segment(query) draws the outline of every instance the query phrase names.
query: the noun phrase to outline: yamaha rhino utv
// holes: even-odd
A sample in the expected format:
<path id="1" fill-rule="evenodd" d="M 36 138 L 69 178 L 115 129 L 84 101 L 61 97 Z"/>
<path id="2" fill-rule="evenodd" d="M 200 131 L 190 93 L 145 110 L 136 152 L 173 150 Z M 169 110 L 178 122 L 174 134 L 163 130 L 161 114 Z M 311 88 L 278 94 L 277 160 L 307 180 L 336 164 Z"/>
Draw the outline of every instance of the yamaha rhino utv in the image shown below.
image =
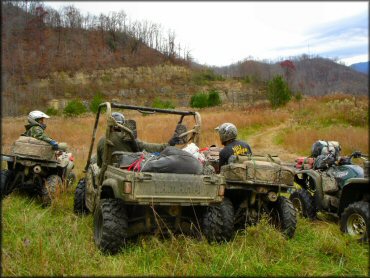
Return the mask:
<path id="1" fill-rule="evenodd" d="M 127 163 L 122 163 L 127 157 L 136 153 L 112 152 L 110 141 L 113 130 L 119 129 L 130 137 L 134 143 L 137 135 L 136 122 L 132 119 L 125 119 L 124 125 L 119 124 L 112 115 L 112 108 L 117 111 L 132 110 L 147 114 L 170 114 L 180 116 L 175 132 L 185 145 L 190 142 L 199 143 L 201 124 L 200 113 L 175 110 L 159 109 L 106 102 L 100 105 L 97 113 L 88 157 L 85 169 L 85 177 L 79 181 L 75 192 L 74 207 L 75 213 L 79 214 L 94 213 L 94 238 L 96 246 L 105 253 L 117 253 L 124 247 L 128 239 L 143 233 L 154 233 L 158 234 L 175 233 L 182 233 L 195 235 L 204 234 L 209 241 L 215 241 L 219 242 L 231 239 L 233 232 L 233 221 L 234 213 L 232 205 L 224 196 L 225 182 L 223 176 L 215 174 L 189 174 L 149 172 L 128 167 Z M 101 169 L 97 166 L 95 158 L 91 157 L 100 116 L 104 108 L 106 112 L 105 143 Z M 191 118 L 194 124 L 190 131 L 183 121 L 185 117 Z"/>
<path id="2" fill-rule="evenodd" d="M 297 211 L 304 217 L 311 219 L 315 219 L 319 211 L 333 216 L 339 220 L 341 231 L 355 237 L 361 241 L 365 241 L 369 239 L 370 217 L 370 200 L 369 169 L 369 164 L 368 157 L 358 152 L 354 152 L 348 157 L 341 157 L 337 163 L 324 167 L 318 167 L 318 159 L 312 159 L 312 163 L 303 164 L 297 163 L 296 168 L 295 181 L 301 188 L 293 192 L 290 197 Z M 352 164 L 352 158 L 361 158 L 364 162 L 364 168 L 358 165 Z M 327 161 L 329 161 L 330 154 L 327 154 Z"/>
<path id="3" fill-rule="evenodd" d="M 1 155 L 1 160 L 6 162 L 7 169 L 1 169 L 1 199 L 15 190 L 25 191 L 33 195 L 37 195 L 41 196 L 44 205 L 50 205 L 55 197 L 62 191 L 73 184 L 76 178 L 73 172 L 74 164 L 74 158 L 71 153 L 67 151 L 67 143 L 59 143 L 59 150 L 53 150 L 49 143 L 27 136 L 20 136 L 14 143 L 12 147 L 12 153 L 9 155 Z"/>

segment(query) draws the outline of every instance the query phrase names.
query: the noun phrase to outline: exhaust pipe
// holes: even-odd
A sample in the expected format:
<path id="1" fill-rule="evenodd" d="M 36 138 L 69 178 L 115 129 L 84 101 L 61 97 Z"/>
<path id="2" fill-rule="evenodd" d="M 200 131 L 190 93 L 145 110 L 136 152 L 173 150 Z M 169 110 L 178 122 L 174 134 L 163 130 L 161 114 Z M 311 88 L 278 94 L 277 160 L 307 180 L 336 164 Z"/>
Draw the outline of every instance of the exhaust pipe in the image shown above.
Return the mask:
<path id="1" fill-rule="evenodd" d="M 278 196 L 277 195 L 275 192 L 271 191 L 270 191 L 267 196 L 270 201 L 273 202 L 277 201 Z"/>
<path id="2" fill-rule="evenodd" d="M 41 173 L 42 169 L 40 165 L 36 165 L 36 167 L 35 165 L 33 169 L 34 173 L 38 174 Z"/>

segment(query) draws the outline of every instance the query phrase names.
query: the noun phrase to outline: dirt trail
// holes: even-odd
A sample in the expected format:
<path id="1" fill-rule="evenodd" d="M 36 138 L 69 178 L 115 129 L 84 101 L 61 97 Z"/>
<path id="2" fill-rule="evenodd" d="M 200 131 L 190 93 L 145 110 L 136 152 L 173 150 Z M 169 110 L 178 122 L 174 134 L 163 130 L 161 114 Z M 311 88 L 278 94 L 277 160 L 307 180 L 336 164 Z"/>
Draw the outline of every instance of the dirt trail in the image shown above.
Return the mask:
<path id="1" fill-rule="evenodd" d="M 294 163 L 294 161 L 300 154 L 290 153 L 285 149 L 281 146 L 274 143 L 274 139 L 280 130 L 290 127 L 290 122 L 288 121 L 280 124 L 280 125 L 269 128 L 248 137 L 247 140 L 248 143 L 251 147 L 254 154 L 265 154 L 278 155 L 281 160 L 288 163 Z"/>

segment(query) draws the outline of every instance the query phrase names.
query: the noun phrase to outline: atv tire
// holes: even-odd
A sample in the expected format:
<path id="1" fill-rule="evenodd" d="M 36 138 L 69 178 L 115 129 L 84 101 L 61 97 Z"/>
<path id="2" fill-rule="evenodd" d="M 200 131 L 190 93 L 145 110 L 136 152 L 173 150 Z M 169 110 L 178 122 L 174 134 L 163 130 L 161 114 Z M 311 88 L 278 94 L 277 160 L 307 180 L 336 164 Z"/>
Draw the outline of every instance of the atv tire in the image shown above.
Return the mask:
<path id="1" fill-rule="evenodd" d="M 46 206 L 51 205 L 53 199 L 55 199 L 60 192 L 62 187 L 62 179 L 57 175 L 51 175 L 49 176 L 48 176 L 45 182 L 41 192 L 43 205 Z"/>
<path id="2" fill-rule="evenodd" d="M 301 190 L 296 191 L 291 194 L 289 198 L 297 212 L 302 216 L 311 220 L 317 219 L 316 218 L 316 209 L 314 200 L 313 196 L 310 195 L 308 191 L 304 189 L 299 189 Z"/>
<path id="3" fill-rule="evenodd" d="M 75 191 L 74 200 L 74 213 L 80 215 L 85 215 L 89 213 L 90 212 L 86 205 L 86 181 L 83 179 L 81 179 L 78 183 Z"/>
<path id="4" fill-rule="evenodd" d="M 219 205 L 207 207 L 206 211 L 203 216 L 202 229 L 203 233 L 209 242 L 219 242 L 228 241 L 232 238 L 234 229 L 234 209 L 230 199 L 224 198 L 223 202 Z"/>
<path id="5" fill-rule="evenodd" d="M 296 215 L 296 211 L 291 201 L 285 197 L 279 196 L 276 202 L 272 203 L 272 207 L 271 214 L 273 224 L 288 238 L 293 238 L 296 228 L 297 220 Z"/>
<path id="6" fill-rule="evenodd" d="M 340 222 L 340 228 L 342 232 L 347 233 L 352 236 L 359 239 L 359 241 L 364 242 L 368 241 L 369 237 L 370 229 L 370 213 L 369 208 L 370 204 L 364 201 L 360 201 L 351 204 L 346 208 L 344 210 L 341 215 Z"/>
<path id="7" fill-rule="evenodd" d="M 13 172 L 9 170 L 1 170 L 1 190 L 0 195 L 1 199 L 7 195 L 11 193 L 11 189 L 9 188 L 9 184 L 11 181 L 13 177 Z"/>
<path id="8" fill-rule="evenodd" d="M 122 247 L 124 247 L 126 242 L 128 225 L 128 218 L 126 208 L 123 203 L 121 199 L 102 199 L 95 212 L 94 217 L 94 239 L 97 246 L 103 253 L 114 254 L 120 251 Z"/>

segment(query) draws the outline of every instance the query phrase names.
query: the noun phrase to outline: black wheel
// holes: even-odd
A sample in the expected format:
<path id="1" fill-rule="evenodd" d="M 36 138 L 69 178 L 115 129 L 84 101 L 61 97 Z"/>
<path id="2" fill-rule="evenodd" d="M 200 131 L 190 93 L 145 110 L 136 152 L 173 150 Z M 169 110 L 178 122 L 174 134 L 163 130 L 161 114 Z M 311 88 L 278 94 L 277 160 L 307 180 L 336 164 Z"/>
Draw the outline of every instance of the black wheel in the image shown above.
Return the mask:
<path id="1" fill-rule="evenodd" d="M 126 209 L 121 199 L 102 199 L 95 212 L 94 217 L 94 237 L 95 243 L 102 252 L 106 253 L 115 254 L 124 246 L 127 238 L 128 220 Z"/>
<path id="2" fill-rule="evenodd" d="M 41 192 L 43 205 L 50 205 L 55 197 L 57 197 L 61 190 L 62 186 L 62 179 L 57 175 L 52 175 L 48 176 L 45 182 Z"/>
<path id="3" fill-rule="evenodd" d="M 293 238 L 296 228 L 297 220 L 296 215 L 296 211 L 291 201 L 285 197 L 279 196 L 276 202 L 271 203 L 272 210 L 271 211 L 272 223 L 288 238 Z"/>
<path id="4" fill-rule="evenodd" d="M 13 171 L 9 170 L 1 170 L 1 194 L 0 192 L 1 199 L 7 195 L 11 193 L 11 189 L 9 186 L 10 182 L 12 181 L 13 177 L 14 176 Z"/>
<path id="5" fill-rule="evenodd" d="M 292 193 L 289 198 L 297 212 L 298 213 L 302 216 L 306 218 L 308 218 L 312 220 L 316 218 L 316 209 L 314 199 L 308 191 L 304 189 L 300 189 Z"/>
<path id="6" fill-rule="evenodd" d="M 70 172 L 67 177 L 66 183 L 67 187 L 68 188 L 72 186 L 73 186 L 73 185 L 75 182 L 77 178 L 75 173 L 74 172 Z"/>
<path id="7" fill-rule="evenodd" d="M 370 205 L 368 202 L 361 201 L 351 204 L 345 209 L 341 215 L 340 222 L 340 227 L 342 232 L 347 233 L 352 236 L 353 236 L 361 241 L 368 241 L 369 237 L 370 215 L 369 207 Z"/>
<path id="8" fill-rule="evenodd" d="M 87 214 L 90 212 L 86 205 L 85 200 L 86 202 L 86 181 L 83 179 L 81 179 L 78 183 L 75 191 L 74 200 L 74 213 L 79 214 Z"/>
<path id="9" fill-rule="evenodd" d="M 228 241 L 232 238 L 234 230 L 234 209 L 232 204 L 230 200 L 226 198 L 224 198 L 223 202 L 219 205 L 207 207 L 205 214 L 203 215 L 202 228 L 203 233 L 209 242 L 215 242 L 213 241 L 219 242 Z"/>

